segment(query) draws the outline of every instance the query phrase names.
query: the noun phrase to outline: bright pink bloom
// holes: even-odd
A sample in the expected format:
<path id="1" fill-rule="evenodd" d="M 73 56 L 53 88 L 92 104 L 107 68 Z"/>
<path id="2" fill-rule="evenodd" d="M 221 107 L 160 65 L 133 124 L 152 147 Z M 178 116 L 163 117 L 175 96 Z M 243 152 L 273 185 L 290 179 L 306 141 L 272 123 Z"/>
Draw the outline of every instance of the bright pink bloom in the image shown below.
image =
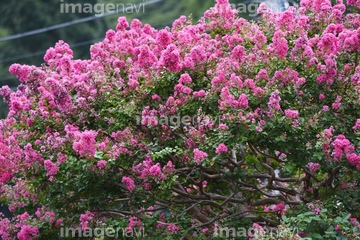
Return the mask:
<path id="1" fill-rule="evenodd" d="M 357 119 L 355 125 L 353 127 L 354 130 L 359 130 L 360 128 L 360 119 Z"/>
<path id="2" fill-rule="evenodd" d="M 122 179 L 122 183 L 126 185 L 127 189 L 131 192 L 135 189 L 135 184 L 133 180 L 129 177 L 124 176 Z"/>
<path id="3" fill-rule="evenodd" d="M 279 211 L 280 212 L 285 209 L 285 204 L 281 202 L 282 203 L 278 203 L 274 208 L 275 211 Z"/>
<path id="4" fill-rule="evenodd" d="M 174 232 L 175 233 L 179 231 L 180 229 L 180 227 L 179 227 L 174 224 L 171 224 L 167 226 L 168 231 L 170 232 Z"/>
<path id="5" fill-rule="evenodd" d="M 89 154 L 89 155 L 94 156 L 96 151 L 96 142 L 95 137 L 98 135 L 97 132 L 96 132 L 92 130 L 88 131 L 88 130 L 80 134 L 80 138 L 79 140 L 74 142 L 73 145 L 73 149 L 81 156 Z"/>
<path id="6" fill-rule="evenodd" d="M 281 97 L 279 95 L 279 91 L 276 90 L 276 91 L 272 93 L 269 100 L 268 105 L 271 108 L 275 108 L 273 109 L 279 110 L 281 109 L 280 104 L 279 104 L 281 100 Z"/>
<path id="7" fill-rule="evenodd" d="M 185 73 L 187 74 L 183 74 L 180 76 L 179 83 L 182 84 L 189 84 L 193 81 L 192 80 L 189 74 Z"/>
<path id="8" fill-rule="evenodd" d="M 197 148 L 196 147 L 193 151 L 194 157 L 194 159 L 198 165 L 206 158 L 208 157 L 208 154 L 202 151 Z"/>
<path id="9" fill-rule="evenodd" d="M 105 160 L 101 160 L 97 162 L 97 167 L 100 169 L 106 168 L 104 167 L 107 165 L 107 161 Z"/>
<path id="10" fill-rule="evenodd" d="M 314 173 L 318 171 L 318 169 L 320 166 L 320 164 L 318 163 L 309 162 L 307 165 L 310 170 L 310 171 L 314 172 Z"/>
<path id="11" fill-rule="evenodd" d="M 285 116 L 291 118 L 295 118 L 293 119 L 297 118 L 299 113 L 298 110 L 295 110 L 287 109 L 283 112 L 285 112 Z"/>
<path id="12" fill-rule="evenodd" d="M 219 129 L 224 131 L 228 129 L 227 125 L 225 124 L 219 124 L 218 129 L 219 127 Z"/>
<path id="13" fill-rule="evenodd" d="M 45 160 L 44 163 L 45 168 L 47 172 L 46 176 L 51 176 L 56 175 L 59 170 L 58 166 L 57 166 L 50 160 Z"/>
<path id="14" fill-rule="evenodd" d="M 206 94 L 207 93 L 203 90 L 199 90 L 201 91 L 194 91 L 193 94 L 194 98 L 200 98 L 205 96 Z"/>
<path id="15" fill-rule="evenodd" d="M 221 145 L 220 143 L 216 149 L 216 154 L 221 155 L 219 154 L 224 153 L 228 152 L 228 150 L 227 146 L 223 143 L 221 143 Z"/>
<path id="16" fill-rule="evenodd" d="M 241 94 L 239 97 L 238 102 L 238 106 L 241 108 L 245 108 L 245 109 L 249 107 L 248 103 L 248 99 L 246 94 Z"/>
<path id="17" fill-rule="evenodd" d="M 154 176 L 155 177 L 161 176 L 162 173 L 161 170 L 160 166 L 157 164 L 152 166 L 151 166 L 149 170 L 150 175 Z"/>
<path id="18" fill-rule="evenodd" d="M 85 230 L 88 226 L 90 221 L 94 218 L 94 214 L 88 211 L 84 214 L 81 214 L 80 217 L 81 228 L 84 232 Z"/>
<path id="19" fill-rule="evenodd" d="M 117 32 L 118 31 L 122 31 L 129 27 L 129 23 L 127 22 L 126 17 L 123 16 L 118 18 L 118 23 L 116 27 Z"/>
<path id="20" fill-rule="evenodd" d="M 36 238 L 39 233 L 38 227 L 37 226 L 31 227 L 27 225 L 23 225 L 21 228 L 21 229 L 17 234 L 18 239 L 21 240 L 31 240 L 35 238 Z"/>

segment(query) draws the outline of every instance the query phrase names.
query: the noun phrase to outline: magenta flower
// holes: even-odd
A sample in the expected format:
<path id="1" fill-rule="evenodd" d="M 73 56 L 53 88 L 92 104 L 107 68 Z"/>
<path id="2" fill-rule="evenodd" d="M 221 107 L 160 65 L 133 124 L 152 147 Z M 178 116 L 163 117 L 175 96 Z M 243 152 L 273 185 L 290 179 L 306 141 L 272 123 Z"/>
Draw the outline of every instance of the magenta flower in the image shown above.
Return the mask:
<path id="1" fill-rule="evenodd" d="M 295 110 L 287 109 L 283 112 L 285 112 L 285 116 L 290 118 L 294 118 L 294 119 L 298 117 L 299 113 L 298 110 Z"/>
<path id="2" fill-rule="evenodd" d="M 21 228 L 21 229 L 17 234 L 18 239 L 21 240 L 30 240 L 34 238 L 36 238 L 39 233 L 38 227 L 36 226 L 32 227 L 28 225 L 23 225 Z"/>
<path id="3" fill-rule="evenodd" d="M 245 109 L 249 107 L 248 103 L 248 99 L 246 94 L 241 94 L 239 97 L 238 102 L 238 106 L 241 108 L 245 108 Z"/>
<path id="4" fill-rule="evenodd" d="M 281 202 L 282 203 L 278 203 L 274 208 L 275 211 L 279 211 L 279 212 L 285 209 L 285 204 Z"/>
<path id="5" fill-rule="evenodd" d="M 202 151 L 197 148 L 196 147 L 193 151 L 194 155 L 194 159 L 198 165 L 206 158 L 208 157 L 208 154 Z"/>
<path id="6" fill-rule="evenodd" d="M 320 164 L 318 163 L 309 162 L 307 165 L 307 166 L 310 170 L 311 171 L 315 173 L 316 172 L 317 172 L 320 166 Z"/>
<path id="7" fill-rule="evenodd" d="M 227 146 L 223 143 L 221 143 L 221 145 L 220 143 L 216 149 L 216 154 L 221 155 L 219 154 L 224 153 L 228 152 L 228 150 Z"/>
<path id="8" fill-rule="evenodd" d="M 107 161 L 105 160 L 101 160 L 97 162 L 97 165 L 99 169 L 101 169 L 105 168 L 106 164 L 107 166 Z"/>
<path id="9" fill-rule="evenodd" d="M 96 151 L 96 142 L 95 137 L 97 136 L 97 132 L 91 130 L 89 131 L 84 131 L 84 132 L 80 134 L 80 140 L 74 142 L 73 145 L 73 149 L 81 156 L 87 155 L 88 154 L 92 156 L 94 156 Z"/>
<path id="10" fill-rule="evenodd" d="M 135 189 L 135 185 L 133 180 L 129 177 L 124 176 L 122 179 L 122 183 L 126 185 L 127 189 L 131 192 Z"/>
<path id="11" fill-rule="evenodd" d="M 51 176 L 56 175 L 59 170 L 58 166 L 57 166 L 50 160 L 45 160 L 44 163 L 45 168 L 47 172 L 47 176 Z"/>

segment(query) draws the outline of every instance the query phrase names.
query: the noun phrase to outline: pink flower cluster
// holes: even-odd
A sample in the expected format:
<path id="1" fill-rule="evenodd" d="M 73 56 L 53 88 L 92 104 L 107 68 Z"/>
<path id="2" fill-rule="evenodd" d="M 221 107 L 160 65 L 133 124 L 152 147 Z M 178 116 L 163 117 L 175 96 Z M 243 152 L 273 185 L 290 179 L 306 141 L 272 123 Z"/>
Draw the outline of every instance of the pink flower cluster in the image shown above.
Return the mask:
<path id="1" fill-rule="evenodd" d="M 107 164 L 107 161 L 105 160 L 101 160 L 97 162 L 97 165 L 99 169 L 104 169 Z"/>
<path id="2" fill-rule="evenodd" d="M 39 233 L 39 230 L 37 226 L 32 227 L 27 225 L 23 225 L 20 230 L 17 234 L 18 239 L 21 240 L 30 240 L 34 238 L 36 238 Z"/>
<path id="3" fill-rule="evenodd" d="M 91 130 L 89 131 L 84 131 L 84 132 L 79 134 L 79 140 L 74 142 L 73 144 L 73 148 L 80 156 L 89 155 L 94 156 L 96 151 L 96 142 L 95 137 L 97 136 L 97 132 Z"/>
<path id="4" fill-rule="evenodd" d="M 298 117 L 299 113 L 299 111 L 297 110 L 286 109 L 284 112 L 286 117 L 292 118 L 294 119 Z"/>
<path id="5" fill-rule="evenodd" d="M 343 153 L 348 154 L 348 153 L 352 153 L 354 150 L 354 146 L 352 146 L 349 140 L 343 135 L 338 135 L 334 141 L 333 142 L 334 151 L 333 152 L 334 156 L 334 160 L 338 161 L 342 159 Z"/>
<path id="6" fill-rule="evenodd" d="M 221 145 L 220 143 L 216 149 L 216 154 L 220 155 L 220 154 L 228 152 L 228 150 L 227 146 L 223 143 L 221 143 Z"/>
<path id="7" fill-rule="evenodd" d="M 196 147 L 193 151 L 194 157 L 194 159 L 197 165 L 200 165 L 201 162 L 208 157 L 208 154 L 202 151 L 197 148 Z"/>
<path id="8" fill-rule="evenodd" d="M 154 164 L 153 160 L 148 156 L 146 156 L 144 161 L 143 162 L 138 164 L 133 167 L 132 171 L 142 179 L 148 181 L 154 180 L 158 182 L 165 179 L 166 177 L 165 173 L 166 174 L 171 174 L 174 170 L 174 166 L 172 162 L 170 160 L 162 169 L 159 163 Z"/>
<path id="9" fill-rule="evenodd" d="M 91 222 L 94 217 L 94 214 L 89 211 L 88 211 L 85 213 L 80 215 L 81 230 L 82 229 L 84 231 L 89 227 L 89 223 Z"/>
<path id="10" fill-rule="evenodd" d="M 267 212 L 273 211 L 280 212 L 282 214 L 284 214 L 286 209 L 285 208 L 285 204 L 282 202 L 279 203 L 275 205 L 267 206 L 263 206 L 264 211 Z"/>
<path id="11" fill-rule="evenodd" d="M 358 8 L 360 8 L 360 2 L 357 0 L 346 0 L 346 3 L 350 6 L 354 6 Z"/>
<path id="12" fill-rule="evenodd" d="M 135 188 L 135 184 L 133 180 L 134 179 L 132 179 L 129 177 L 124 176 L 123 178 L 122 176 L 122 183 L 125 184 L 125 185 L 129 191 L 129 192 L 133 192 L 133 191 Z"/>
<path id="13" fill-rule="evenodd" d="M 58 166 L 57 166 L 50 160 L 45 160 L 44 163 L 45 168 L 47 172 L 47 176 L 52 176 L 56 175 L 59 170 Z"/>
<path id="14" fill-rule="evenodd" d="M 359 130 L 360 128 L 360 119 L 357 119 L 357 120 L 354 126 L 353 127 L 354 130 Z"/>
<path id="15" fill-rule="evenodd" d="M 320 164 L 318 163 L 309 162 L 307 165 L 307 166 L 310 170 L 310 171 L 315 173 L 316 172 L 317 172 L 320 166 Z"/>
<path id="16" fill-rule="evenodd" d="M 125 229 L 126 232 L 133 232 L 135 227 L 139 227 L 141 229 L 145 228 L 144 227 L 141 221 L 142 220 L 140 220 L 136 217 L 130 217 L 129 219 L 129 223 L 128 225 Z"/>

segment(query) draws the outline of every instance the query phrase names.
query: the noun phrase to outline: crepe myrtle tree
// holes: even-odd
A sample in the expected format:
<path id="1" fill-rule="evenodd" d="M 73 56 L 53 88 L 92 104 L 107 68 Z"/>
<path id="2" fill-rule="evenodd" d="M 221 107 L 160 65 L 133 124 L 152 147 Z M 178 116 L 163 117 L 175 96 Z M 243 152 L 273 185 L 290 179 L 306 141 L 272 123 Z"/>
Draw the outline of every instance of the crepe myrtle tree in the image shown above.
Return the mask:
<path id="1" fill-rule="evenodd" d="M 324 236 L 357 239 L 360 213 L 359 171 L 360 167 L 360 69 L 359 62 L 360 40 L 360 14 L 345 14 L 347 6 L 340 0 L 334 5 L 328 0 L 303 0 L 298 9 L 291 7 L 282 13 L 274 13 L 262 3 L 258 10 L 262 18 L 256 23 L 238 17 L 227 0 L 218 0 L 215 6 L 207 11 L 196 25 L 184 16 L 174 21 L 172 27 L 158 30 L 135 19 L 129 24 L 124 16 L 119 18 L 115 30 L 108 30 L 104 40 L 91 46 L 91 60 L 75 60 L 68 44 L 60 41 L 46 52 L 43 65 L 39 67 L 14 64 L 9 69 L 22 83 L 14 93 L 7 87 L 1 87 L 1 93 L 9 108 L 8 118 L 0 121 L 0 200 L 8 205 L 14 216 L 10 218 L 0 217 L 0 236 L 4 239 L 45 239 L 66 238 L 60 232 L 66 228 L 78 229 L 77 235 L 93 237 L 89 229 L 98 227 L 123 229 L 122 239 L 137 229 L 145 231 L 142 239 L 223 239 L 218 229 L 252 227 L 265 234 L 257 239 L 266 239 L 271 230 L 292 229 L 294 239 L 304 236 L 320 239 Z M 189 119 L 178 124 L 166 120 L 174 116 Z M 237 239 L 256 237 L 251 231 L 242 236 L 237 232 Z M 360 7 L 358 1 L 348 0 L 346 4 L 354 8 Z"/>

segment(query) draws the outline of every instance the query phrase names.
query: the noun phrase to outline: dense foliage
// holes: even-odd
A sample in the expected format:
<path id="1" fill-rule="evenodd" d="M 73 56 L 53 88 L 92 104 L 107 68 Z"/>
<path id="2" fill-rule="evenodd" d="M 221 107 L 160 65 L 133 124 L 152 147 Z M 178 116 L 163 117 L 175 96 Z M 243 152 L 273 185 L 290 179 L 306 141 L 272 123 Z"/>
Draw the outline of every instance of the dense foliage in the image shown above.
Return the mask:
<path id="1" fill-rule="evenodd" d="M 360 70 L 359 61 L 360 39 L 360 14 L 344 14 L 346 8 L 342 1 L 333 6 L 329 0 L 302 0 L 300 9 L 290 8 L 283 13 L 273 13 L 262 4 L 259 9 L 263 19 L 256 23 L 239 18 L 226 0 L 218 0 L 215 6 L 206 12 L 197 25 L 182 16 L 169 28 L 158 30 L 135 19 L 130 24 L 121 16 L 115 30 L 109 30 L 103 41 L 92 46 L 90 60 L 73 60 L 73 52 L 63 40 L 47 51 L 41 67 L 13 64 L 9 69 L 22 83 L 15 93 L 5 86 L 0 90 L 10 109 L 8 117 L 0 122 L 0 197 L 9 204 L 14 217 L 0 219 L 0 235 L 4 239 L 52 239 L 60 234 L 64 227 L 77 227 L 85 231 L 99 226 L 125 229 L 130 234 L 135 229 L 143 229 L 147 239 L 221 239 L 218 229 L 246 227 L 257 229 L 258 239 L 270 239 L 270 230 L 277 232 L 287 229 L 288 239 L 306 236 L 315 239 L 356 239 L 359 233 L 360 201 L 359 181 L 360 159 Z M 237 234 L 237 239 L 250 237 L 251 233 Z M 357 1 L 348 0 L 347 4 L 359 7 Z"/>
<path id="2" fill-rule="evenodd" d="M 54 45 L 61 38 L 70 45 L 74 54 L 74 58 L 79 58 L 84 59 L 89 58 L 89 49 L 90 45 L 102 39 L 107 29 L 112 28 L 119 15 L 126 15 L 128 21 L 137 18 L 144 22 L 151 24 L 155 28 L 162 28 L 166 26 L 171 26 L 172 22 L 181 15 L 187 15 L 192 14 L 192 18 L 197 21 L 202 15 L 204 11 L 214 5 L 214 0 L 165 0 L 152 5 L 142 6 L 150 1 L 134 0 L 90 0 L 62 1 L 34 0 L 22 0 L 21 2 L 11 1 L 6 1 L 1 4 L 0 13 L 0 38 L 30 31 L 91 16 L 94 16 L 95 12 L 78 11 L 71 12 L 72 8 L 66 8 L 65 3 L 90 4 L 95 8 L 96 4 L 106 7 L 106 4 L 112 4 L 116 6 L 119 11 L 124 10 L 123 6 L 129 7 L 139 3 L 139 7 L 134 10 L 99 18 L 95 20 L 60 28 L 42 33 L 2 42 L 0 42 L 0 87 L 7 84 L 11 88 L 16 88 L 19 82 L 16 78 L 8 73 L 9 66 L 15 61 L 22 64 L 39 65 L 43 62 L 43 56 L 47 48 Z M 0 119 L 6 118 L 7 113 L 6 104 L 0 98 Z M 242 17 L 253 17 L 254 15 L 242 10 Z M 242 0 L 231 0 L 234 7 L 238 6 Z M 256 11 L 255 5 L 250 10 Z M 69 9 L 68 12 L 63 9 Z"/>

